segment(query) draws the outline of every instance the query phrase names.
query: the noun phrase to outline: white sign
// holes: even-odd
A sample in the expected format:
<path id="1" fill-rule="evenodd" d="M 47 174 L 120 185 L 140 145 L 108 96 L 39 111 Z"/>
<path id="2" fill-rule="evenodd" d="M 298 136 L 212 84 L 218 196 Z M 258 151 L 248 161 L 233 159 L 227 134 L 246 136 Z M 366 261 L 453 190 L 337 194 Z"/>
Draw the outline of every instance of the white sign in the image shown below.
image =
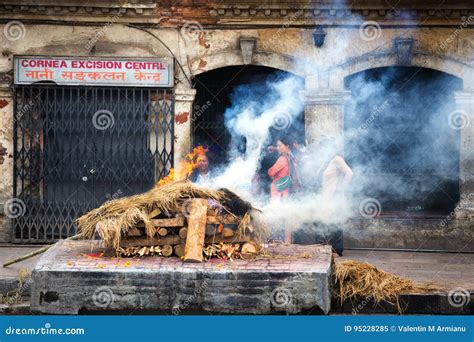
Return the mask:
<path id="1" fill-rule="evenodd" d="M 14 84 L 31 84 L 36 82 L 45 81 L 53 82 L 60 85 L 76 85 L 129 86 L 158 87 L 173 87 L 173 58 L 147 59 L 136 59 L 130 60 L 126 59 L 55 57 L 29 57 L 15 56 Z"/>

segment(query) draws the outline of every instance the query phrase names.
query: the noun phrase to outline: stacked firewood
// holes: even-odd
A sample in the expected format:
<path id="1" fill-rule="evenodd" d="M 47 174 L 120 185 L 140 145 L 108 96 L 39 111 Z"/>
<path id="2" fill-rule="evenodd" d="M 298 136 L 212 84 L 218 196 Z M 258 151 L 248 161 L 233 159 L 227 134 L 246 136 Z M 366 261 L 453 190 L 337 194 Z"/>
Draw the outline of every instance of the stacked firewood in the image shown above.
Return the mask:
<path id="1" fill-rule="evenodd" d="M 153 211 L 148 215 L 155 232 L 155 236 L 150 236 L 149 231 L 145 227 L 145 223 L 141 222 L 130 228 L 120 240 L 120 246 L 117 251 L 119 255 L 129 257 L 135 256 L 140 257 L 148 255 L 154 255 L 168 257 L 173 255 L 181 258 L 186 261 L 195 262 L 201 262 L 204 258 L 208 259 L 214 257 L 230 260 L 238 258 L 248 259 L 254 257 L 257 253 L 259 248 L 257 243 L 243 233 L 240 227 L 242 219 L 228 212 L 223 212 L 220 208 L 208 205 L 208 200 L 202 199 L 191 199 L 181 213 L 164 213 L 157 209 Z"/>

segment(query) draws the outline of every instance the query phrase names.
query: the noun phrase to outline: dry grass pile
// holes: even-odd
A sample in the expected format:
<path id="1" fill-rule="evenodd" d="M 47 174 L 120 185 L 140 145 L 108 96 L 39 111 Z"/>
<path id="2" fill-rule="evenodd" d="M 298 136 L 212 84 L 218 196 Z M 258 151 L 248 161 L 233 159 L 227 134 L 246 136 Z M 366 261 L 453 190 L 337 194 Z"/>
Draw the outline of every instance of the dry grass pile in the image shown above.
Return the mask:
<path id="1" fill-rule="evenodd" d="M 412 279 L 403 278 L 381 270 L 374 266 L 368 263 L 351 260 L 345 260 L 343 261 L 336 261 L 335 266 L 334 278 L 335 286 L 335 293 L 341 304 L 347 300 L 354 301 L 366 299 L 371 299 L 375 305 L 385 301 L 395 306 L 399 313 L 403 312 L 399 299 L 400 295 L 407 294 L 436 292 L 442 289 L 434 284 L 416 284 Z"/>

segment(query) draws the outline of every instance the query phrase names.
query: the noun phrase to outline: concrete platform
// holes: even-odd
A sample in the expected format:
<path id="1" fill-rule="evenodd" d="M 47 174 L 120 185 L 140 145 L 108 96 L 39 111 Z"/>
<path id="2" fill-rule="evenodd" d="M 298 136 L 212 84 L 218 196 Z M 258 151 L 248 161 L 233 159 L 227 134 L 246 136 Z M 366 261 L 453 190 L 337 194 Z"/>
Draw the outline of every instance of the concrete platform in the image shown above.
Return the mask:
<path id="1" fill-rule="evenodd" d="M 140 259 L 106 257 L 108 251 L 92 241 L 60 241 L 41 257 L 32 273 L 31 311 L 52 314 L 78 314 L 80 310 L 158 310 L 177 315 L 192 311 L 234 314 L 248 314 L 297 313 L 309 310 L 318 310 L 328 314 L 331 303 L 331 281 L 332 257 L 330 247 L 321 245 L 302 246 L 296 245 L 271 244 L 265 252 L 271 256 L 263 256 L 251 261 L 239 260 L 232 261 L 213 260 L 198 264 L 184 263 L 178 258 L 147 257 Z"/>

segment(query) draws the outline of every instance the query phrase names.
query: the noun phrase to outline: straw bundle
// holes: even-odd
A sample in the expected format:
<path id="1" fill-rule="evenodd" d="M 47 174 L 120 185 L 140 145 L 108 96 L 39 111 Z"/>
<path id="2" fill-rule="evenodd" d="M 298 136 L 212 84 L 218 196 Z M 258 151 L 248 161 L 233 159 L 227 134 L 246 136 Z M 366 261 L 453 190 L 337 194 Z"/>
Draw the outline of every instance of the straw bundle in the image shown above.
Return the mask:
<path id="1" fill-rule="evenodd" d="M 383 301 L 387 302 L 395 306 L 399 313 L 403 311 L 400 305 L 399 298 L 401 294 L 426 293 L 442 290 L 440 287 L 430 284 L 418 284 L 411 280 L 383 271 L 368 263 L 351 260 L 345 260 L 343 261 L 336 261 L 334 274 L 335 292 L 336 297 L 340 300 L 341 304 L 347 300 L 354 301 L 354 300 L 371 299 L 375 305 Z"/>
<path id="2" fill-rule="evenodd" d="M 149 214 L 154 211 L 158 210 L 163 214 L 173 215 L 179 213 L 183 213 L 186 209 L 186 202 L 190 199 L 199 198 L 211 200 L 228 214 L 237 218 L 240 224 L 239 233 L 251 232 L 256 238 L 267 236 L 267 226 L 259 220 L 252 221 L 246 216 L 256 212 L 249 203 L 241 200 L 241 207 L 246 209 L 246 213 L 243 217 L 239 217 L 232 212 L 227 204 L 231 201 L 234 206 L 239 204 L 238 196 L 225 189 L 219 190 L 212 190 L 197 186 L 189 181 L 179 181 L 156 186 L 152 189 L 145 193 L 108 201 L 99 207 L 87 213 L 76 220 L 81 236 L 87 239 L 93 239 L 98 232 L 107 246 L 119 251 L 121 238 L 131 229 L 143 221 L 146 235 L 151 238 L 156 234 L 156 229 L 152 223 Z M 101 230 L 96 230 L 99 224 Z"/>

